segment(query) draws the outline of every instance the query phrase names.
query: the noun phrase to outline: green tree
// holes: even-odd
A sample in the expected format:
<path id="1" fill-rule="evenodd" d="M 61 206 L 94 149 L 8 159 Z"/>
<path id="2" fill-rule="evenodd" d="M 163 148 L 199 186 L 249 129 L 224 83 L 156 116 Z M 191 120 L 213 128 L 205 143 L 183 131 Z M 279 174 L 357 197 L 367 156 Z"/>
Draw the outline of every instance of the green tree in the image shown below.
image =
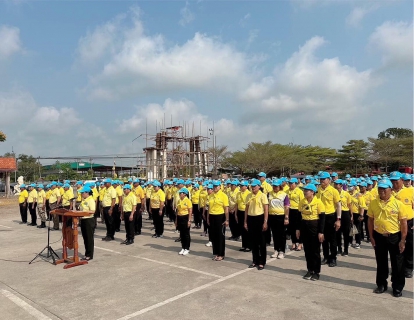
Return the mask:
<path id="1" fill-rule="evenodd" d="M 413 132 L 411 129 L 401 128 L 389 128 L 383 131 L 378 134 L 378 139 L 387 139 L 406 138 L 412 138 L 413 136 Z"/>
<path id="2" fill-rule="evenodd" d="M 208 151 L 209 157 L 210 155 L 211 162 L 213 165 L 213 173 L 217 174 L 216 173 L 218 168 L 221 168 L 224 163 L 224 160 L 230 155 L 230 151 L 228 150 L 228 146 L 222 145 L 221 146 L 217 146 L 209 148 Z"/>
<path id="3" fill-rule="evenodd" d="M 6 137 L 7 138 L 5 134 L 1 131 L 0 132 L 0 142 L 2 142 L 6 141 Z"/>
<path id="4" fill-rule="evenodd" d="M 37 160 L 37 159 L 30 155 L 20 154 L 17 158 L 17 168 L 18 166 L 17 176 L 23 176 L 26 182 L 27 181 L 32 181 L 30 182 L 36 181 L 41 177 L 42 173 L 42 167 L 38 161 Z"/>
<path id="5" fill-rule="evenodd" d="M 349 169 L 353 170 L 357 174 L 359 169 L 366 169 L 367 166 L 366 163 L 368 156 L 368 150 L 369 144 L 363 140 L 349 140 L 346 144 L 341 147 L 343 148 L 338 150 L 338 156 L 337 161 L 335 165 L 341 169 Z"/>

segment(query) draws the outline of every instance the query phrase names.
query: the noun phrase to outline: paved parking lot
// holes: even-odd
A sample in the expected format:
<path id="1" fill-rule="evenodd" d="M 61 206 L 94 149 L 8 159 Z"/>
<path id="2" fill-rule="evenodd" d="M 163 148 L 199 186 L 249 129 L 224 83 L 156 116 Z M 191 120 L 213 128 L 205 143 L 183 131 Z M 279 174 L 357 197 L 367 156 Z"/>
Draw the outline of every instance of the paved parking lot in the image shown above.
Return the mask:
<path id="1" fill-rule="evenodd" d="M 143 234 L 137 237 L 134 245 L 126 246 L 118 244 L 125 238 L 124 232 L 116 233 L 116 241 L 107 243 L 100 240 L 105 234 L 104 224 L 98 226 L 95 242 L 95 258 L 87 265 L 64 270 L 62 265 L 55 266 L 39 259 L 32 265 L 27 264 L 46 245 L 47 235 L 46 229 L 39 229 L 19 224 L 18 206 L 0 206 L 0 239 L 1 243 L 0 264 L 0 301 L 1 319 L 115 319 L 316 319 L 413 319 L 413 281 L 409 278 L 402 298 L 393 298 L 391 290 L 381 295 L 371 293 L 375 287 L 375 259 L 370 245 L 364 243 L 361 250 L 350 249 L 350 256 L 346 258 L 339 257 L 337 268 L 322 267 L 321 280 L 314 282 L 303 280 L 302 276 L 306 273 L 303 252 L 289 252 L 284 260 L 269 259 L 265 270 L 248 269 L 247 265 L 251 262 L 251 254 L 238 251 L 240 242 L 226 241 L 226 259 L 221 262 L 213 262 L 210 248 L 205 247 L 206 238 L 200 236 L 199 230 L 192 232 L 191 254 L 187 256 L 179 256 L 180 244 L 173 241 L 177 236 L 170 223 L 166 223 L 166 230 L 164 239 L 151 239 L 150 223 L 145 220 Z M 61 233 L 52 232 L 52 247 L 61 254 Z M 84 251 L 81 237 L 80 253 Z"/>

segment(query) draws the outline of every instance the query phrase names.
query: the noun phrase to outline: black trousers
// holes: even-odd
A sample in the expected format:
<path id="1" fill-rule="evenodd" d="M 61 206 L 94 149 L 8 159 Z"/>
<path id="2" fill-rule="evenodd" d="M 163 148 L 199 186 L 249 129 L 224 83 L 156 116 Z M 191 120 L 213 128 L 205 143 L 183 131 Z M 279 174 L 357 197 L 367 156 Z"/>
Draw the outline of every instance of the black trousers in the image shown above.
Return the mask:
<path id="1" fill-rule="evenodd" d="M 115 230 L 119 230 L 121 225 L 121 218 L 120 214 L 121 214 L 119 207 L 119 204 L 115 204 L 113 211 L 114 222 L 114 226 Z"/>
<path id="2" fill-rule="evenodd" d="M 399 252 L 399 243 L 401 239 L 401 233 L 399 232 L 386 237 L 374 231 L 374 239 L 376 244 L 375 248 L 375 252 L 377 267 L 376 282 L 377 286 L 386 286 L 389 273 L 388 260 L 388 253 L 391 261 L 392 277 L 391 275 L 392 288 L 398 290 L 403 290 L 405 285 L 404 254 Z"/>
<path id="3" fill-rule="evenodd" d="M 361 221 L 361 240 L 364 240 L 364 225 L 365 227 L 365 236 L 368 241 L 370 239 L 368 227 L 368 219 L 367 210 L 364 210 L 364 219 L 365 220 Z"/>
<path id="4" fill-rule="evenodd" d="M 31 222 L 32 224 L 36 224 L 37 217 L 36 210 L 37 204 L 36 202 L 33 206 L 33 203 L 28 203 L 27 206 L 28 204 L 29 211 L 31 218 Z"/>
<path id="5" fill-rule="evenodd" d="M 124 212 L 124 218 L 126 234 L 126 240 L 134 240 L 135 230 L 135 225 L 134 220 L 130 221 L 129 219 L 132 213 L 133 212 Z"/>
<path id="6" fill-rule="evenodd" d="M 318 220 L 302 220 L 301 227 L 301 239 L 302 237 L 307 267 L 308 272 L 313 272 L 319 274 L 321 270 L 321 264 L 320 243 L 318 237 Z"/>
<path id="7" fill-rule="evenodd" d="M 236 220 L 236 213 L 229 213 L 229 227 L 233 238 L 238 238 L 240 237 L 240 233 L 238 224 Z"/>
<path id="8" fill-rule="evenodd" d="M 407 221 L 408 229 L 406 240 L 406 244 L 404 252 L 405 269 L 408 273 L 413 271 L 413 228 L 412 230 L 413 224 L 413 219 Z"/>
<path id="9" fill-rule="evenodd" d="M 200 209 L 201 213 L 203 222 L 203 229 L 205 233 L 208 233 L 209 231 L 209 227 L 207 223 L 206 216 L 205 218 L 202 214 L 203 210 L 203 208 Z M 208 211 L 207 213 L 208 210 L 206 210 L 206 215 L 208 215 Z"/>
<path id="10" fill-rule="evenodd" d="M 49 200 L 46 200 L 46 204 L 45 202 L 46 207 L 47 219 L 50 220 L 50 211 L 51 211 L 50 207 Z"/>
<path id="11" fill-rule="evenodd" d="M 198 204 L 193 204 L 193 211 L 192 211 L 194 219 L 194 223 L 196 227 L 201 227 L 202 219 Z"/>
<path id="12" fill-rule="evenodd" d="M 297 238 L 296 235 L 296 230 L 300 230 L 300 222 L 301 214 L 298 209 L 290 209 L 289 212 L 289 225 L 287 226 L 288 232 L 291 236 L 292 245 L 293 244 L 300 244 L 303 242 L 302 241 L 301 237 Z"/>
<path id="13" fill-rule="evenodd" d="M 336 213 L 331 214 L 325 215 L 324 241 L 322 245 L 324 258 L 328 260 L 335 260 L 337 257 L 337 239 L 335 227 L 336 217 Z"/>
<path id="14" fill-rule="evenodd" d="M 25 223 L 27 223 L 27 212 L 28 208 L 27 207 L 27 203 L 25 206 L 24 203 L 20 203 L 22 204 L 19 204 L 20 213 L 22 222 Z"/>
<path id="15" fill-rule="evenodd" d="M 188 227 L 189 215 L 185 215 L 183 216 L 177 215 L 177 227 L 180 233 L 180 234 L 182 249 L 186 249 L 189 250 L 190 248 L 191 239 L 190 234 L 190 228 Z"/>
<path id="16" fill-rule="evenodd" d="M 134 216 L 135 232 L 137 233 L 141 233 L 142 227 L 142 217 L 141 208 L 142 204 L 140 203 L 136 205 L 136 211 Z"/>
<path id="17" fill-rule="evenodd" d="M 358 230 L 358 234 L 354 235 L 356 244 L 361 244 L 361 236 L 362 232 L 361 227 L 361 221 L 359 220 L 360 214 L 358 213 L 353 213 L 353 223 L 357 229 Z"/>
<path id="18" fill-rule="evenodd" d="M 253 263 L 257 265 L 266 265 L 266 258 L 267 254 L 266 249 L 266 244 L 265 233 L 263 230 L 264 216 L 263 214 L 258 216 L 247 216 L 247 222 L 249 237 L 251 244 Z"/>
<path id="19" fill-rule="evenodd" d="M 249 237 L 248 232 L 244 227 L 245 211 L 242 211 L 238 210 L 237 212 L 238 222 L 238 226 L 239 234 L 241 235 L 242 239 L 242 248 L 249 249 L 251 248 L 250 241 Z"/>
<path id="20" fill-rule="evenodd" d="M 113 238 L 115 233 L 114 214 L 112 211 L 112 215 L 109 215 L 109 213 L 110 207 L 104 207 L 103 210 L 104 214 L 104 218 L 107 231 L 106 236 L 109 237 Z"/>
<path id="21" fill-rule="evenodd" d="M 84 219 L 81 219 L 81 231 L 84 242 L 85 250 L 85 256 L 88 257 L 93 258 L 94 252 L 94 224 L 95 226 L 94 218 L 88 218 Z"/>
<path id="22" fill-rule="evenodd" d="M 147 211 L 149 216 L 148 219 L 152 219 L 152 214 L 150 206 L 150 198 L 146 198 L 146 205 Z"/>
<path id="23" fill-rule="evenodd" d="M 285 253 L 286 241 L 286 227 L 284 224 L 284 214 L 280 215 L 271 215 L 269 214 L 268 224 L 271 230 L 273 236 L 274 248 L 275 251 Z M 293 237 L 293 233 L 291 236 Z M 294 235 L 296 232 L 295 230 Z"/>
<path id="24" fill-rule="evenodd" d="M 155 234 L 159 236 L 163 235 L 164 229 L 164 227 L 163 214 L 160 215 L 159 213 L 160 209 L 158 208 L 153 208 L 149 211 L 151 211 L 153 221 L 155 230 Z"/>
<path id="25" fill-rule="evenodd" d="M 270 246 L 271 240 L 271 231 L 269 227 L 264 233 L 265 235 L 265 240 L 266 244 L 269 244 Z"/>
<path id="26" fill-rule="evenodd" d="M 351 215 L 349 211 L 342 211 L 341 218 L 341 226 L 337 233 L 336 232 L 337 240 L 337 246 L 339 251 L 342 251 L 342 236 L 344 240 L 344 248 L 343 252 L 348 254 L 348 248 L 350 241 L 350 236 L 349 236 L 351 225 Z"/>
<path id="27" fill-rule="evenodd" d="M 211 234 L 210 240 L 212 243 L 213 255 L 224 257 L 225 255 L 225 232 L 226 228 L 222 225 L 225 222 L 226 218 L 224 213 L 216 215 L 210 214 L 209 217 L 210 226 L 209 228 L 210 236 Z"/>
<path id="28" fill-rule="evenodd" d="M 167 199 L 166 202 L 166 214 L 170 221 L 176 221 L 174 220 L 173 219 L 173 212 L 172 203 L 172 199 Z M 174 218 L 175 220 L 175 215 Z"/>

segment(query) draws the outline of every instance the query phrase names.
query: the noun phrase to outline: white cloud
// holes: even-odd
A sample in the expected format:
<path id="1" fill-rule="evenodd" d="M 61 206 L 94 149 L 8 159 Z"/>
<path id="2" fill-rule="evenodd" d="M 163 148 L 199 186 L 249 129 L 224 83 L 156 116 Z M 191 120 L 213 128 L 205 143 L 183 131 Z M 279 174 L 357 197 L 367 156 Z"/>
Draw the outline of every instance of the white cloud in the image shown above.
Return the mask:
<path id="1" fill-rule="evenodd" d="M 369 42 L 369 46 L 373 49 L 379 49 L 382 54 L 384 65 L 388 66 L 407 67 L 412 67 L 413 61 L 413 23 L 405 22 L 400 21 L 400 22 L 387 21 L 377 28 L 370 37 Z"/>
<path id="2" fill-rule="evenodd" d="M 10 26 L 2 25 L 0 28 L 0 58 L 6 58 L 22 50 L 22 47 L 20 37 L 20 32 L 19 28 Z"/>
<path id="3" fill-rule="evenodd" d="M 355 27 L 359 26 L 364 17 L 369 13 L 375 10 L 377 8 L 373 6 L 369 6 L 371 7 L 354 7 L 351 12 L 347 17 L 346 19 L 346 23 L 351 26 Z"/>
<path id="4" fill-rule="evenodd" d="M 154 92 L 158 93 L 189 89 L 231 91 L 239 90 L 248 80 L 247 70 L 250 62 L 244 54 L 238 51 L 231 45 L 222 42 L 218 39 L 201 33 L 196 33 L 193 38 L 182 44 L 169 45 L 162 35 L 147 36 L 138 14 L 134 11 L 131 15 L 132 27 L 119 26 L 114 29 L 112 45 L 105 45 L 108 57 L 103 64 L 101 72 L 91 77 L 86 90 L 90 98 L 108 100 L 128 96 L 137 96 L 143 92 L 148 93 Z M 95 37 L 85 36 L 81 42 L 83 47 L 87 48 L 93 45 Z"/>
<path id="5" fill-rule="evenodd" d="M 184 26 L 192 22 L 195 18 L 194 14 L 193 13 L 190 9 L 189 7 L 189 3 L 187 2 L 185 6 L 180 10 L 180 14 L 181 18 L 180 17 L 179 24 L 182 26 Z"/>
<path id="6" fill-rule="evenodd" d="M 258 36 L 259 32 L 259 30 L 255 29 L 254 30 L 250 30 L 249 33 L 248 39 L 247 41 L 247 45 L 248 47 L 255 41 Z"/>
<path id="7" fill-rule="evenodd" d="M 249 13 L 245 14 L 239 21 L 239 25 L 243 27 L 246 26 L 248 20 L 250 20 L 251 16 L 251 14 Z"/>

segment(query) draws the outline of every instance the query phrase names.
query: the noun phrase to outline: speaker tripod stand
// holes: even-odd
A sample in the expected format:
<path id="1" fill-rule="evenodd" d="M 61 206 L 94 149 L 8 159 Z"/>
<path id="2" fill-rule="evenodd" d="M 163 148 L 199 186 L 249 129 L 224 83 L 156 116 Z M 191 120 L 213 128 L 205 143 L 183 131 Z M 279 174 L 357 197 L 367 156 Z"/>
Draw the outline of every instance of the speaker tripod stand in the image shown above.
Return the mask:
<path id="1" fill-rule="evenodd" d="M 33 258 L 34 259 L 30 261 L 29 264 L 31 264 L 39 257 L 43 259 L 48 259 L 52 256 L 53 264 L 57 264 L 56 263 L 55 255 L 59 260 L 59 256 L 57 254 L 50 245 L 50 218 L 49 216 L 47 231 L 47 246 Z M 46 257 L 44 254 L 45 250 L 47 252 Z"/>

